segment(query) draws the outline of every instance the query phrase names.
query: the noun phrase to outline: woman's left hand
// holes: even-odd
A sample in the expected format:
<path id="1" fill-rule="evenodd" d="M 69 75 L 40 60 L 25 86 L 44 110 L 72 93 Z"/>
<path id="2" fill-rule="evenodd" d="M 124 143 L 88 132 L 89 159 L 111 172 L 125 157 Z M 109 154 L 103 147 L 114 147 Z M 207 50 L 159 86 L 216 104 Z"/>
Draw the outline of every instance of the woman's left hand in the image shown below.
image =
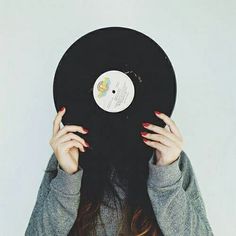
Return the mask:
<path id="1" fill-rule="evenodd" d="M 142 140 L 148 145 L 154 148 L 155 148 L 156 165 L 159 166 L 163 166 L 168 165 L 172 163 L 176 160 L 177 160 L 183 148 L 183 138 L 181 134 L 174 121 L 169 117 L 163 113 L 161 113 L 157 111 L 154 111 L 155 115 L 166 123 L 169 129 L 169 130 L 153 124 L 147 123 L 142 123 L 144 127 L 145 128 L 154 132 L 154 135 L 153 133 L 141 132 L 141 136 L 146 137 Z"/>

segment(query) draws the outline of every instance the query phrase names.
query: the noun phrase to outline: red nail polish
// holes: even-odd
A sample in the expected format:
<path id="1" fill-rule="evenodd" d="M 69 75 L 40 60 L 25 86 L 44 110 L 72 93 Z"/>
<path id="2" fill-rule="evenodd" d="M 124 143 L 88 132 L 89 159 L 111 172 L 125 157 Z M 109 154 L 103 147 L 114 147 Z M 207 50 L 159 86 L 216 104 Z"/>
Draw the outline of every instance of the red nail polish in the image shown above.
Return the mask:
<path id="1" fill-rule="evenodd" d="M 144 136 L 148 134 L 147 132 L 140 132 L 142 136 L 143 134 Z"/>
<path id="2" fill-rule="evenodd" d="M 158 111 L 155 111 L 155 113 L 159 115 L 160 114 L 162 113 Z"/>
<path id="3" fill-rule="evenodd" d="M 149 123 L 145 122 L 141 124 L 145 127 L 147 127 L 151 124 Z"/>
<path id="4" fill-rule="evenodd" d="M 147 139 L 143 138 L 143 141 L 145 142 L 149 141 Z"/>
<path id="5" fill-rule="evenodd" d="M 89 130 L 83 127 L 83 129 L 85 132 L 89 132 L 87 131 Z"/>
<path id="6" fill-rule="evenodd" d="M 60 108 L 60 111 L 62 111 L 66 108 L 64 106 Z"/>
<path id="7" fill-rule="evenodd" d="M 89 147 L 91 146 L 85 141 L 86 146 Z"/>

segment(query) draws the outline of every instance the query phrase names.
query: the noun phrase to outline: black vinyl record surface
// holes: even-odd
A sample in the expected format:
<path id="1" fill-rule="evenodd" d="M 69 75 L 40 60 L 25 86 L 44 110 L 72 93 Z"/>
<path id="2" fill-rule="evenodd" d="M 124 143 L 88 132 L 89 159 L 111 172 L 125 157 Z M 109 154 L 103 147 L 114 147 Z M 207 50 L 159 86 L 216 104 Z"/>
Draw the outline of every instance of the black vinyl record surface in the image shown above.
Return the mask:
<path id="1" fill-rule="evenodd" d="M 165 123 L 154 115 L 154 111 L 157 110 L 171 116 L 175 104 L 176 96 L 176 80 L 174 70 L 169 59 L 164 51 L 154 40 L 142 33 L 132 29 L 121 27 L 108 27 L 95 30 L 83 36 L 73 43 L 66 51 L 59 63 L 55 74 L 53 88 L 53 93 L 55 105 L 57 111 L 63 106 L 67 107 L 61 123 L 65 124 L 81 125 L 89 130 L 88 134 L 76 133 L 87 140 L 91 147 L 87 153 L 94 152 L 103 155 L 112 153 L 120 156 L 125 159 L 136 155 L 140 158 L 147 158 L 151 156 L 153 149 L 143 142 L 140 131 L 149 131 L 142 126 L 142 122 L 149 122 L 164 127 Z"/>

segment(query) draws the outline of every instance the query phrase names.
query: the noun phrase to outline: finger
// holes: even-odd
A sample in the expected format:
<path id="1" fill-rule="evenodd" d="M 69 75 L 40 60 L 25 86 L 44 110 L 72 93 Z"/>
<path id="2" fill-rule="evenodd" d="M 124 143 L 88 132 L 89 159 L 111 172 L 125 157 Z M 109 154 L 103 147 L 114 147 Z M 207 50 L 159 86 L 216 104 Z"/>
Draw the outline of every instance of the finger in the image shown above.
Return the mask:
<path id="1" fill-rule="evenodd" d="M 65 109 L 66 111 L 65 106 L 63 110 L 59 110 L 59 111 L 56 116 L 53 122 L 53 136 L 55 136 L 60 129 L 60 125 L 62 118 L 62 117 L 65 113 Z"/>
<path id="2" fill-rule="evenodd" d="M 153 134 L 145 132 L 141 132 L 141 135 L 146 139 L 148 139 L 152 141 L 157 141 L 163 144 L 164 145 L 169 147 L 176 146 L 176 143 L 172 141 L 172 140 L 165 136 L 160 134 Z"/>
<path id="3" fill-rule="evenodd" d="M 66 134 L 62 136 L 60 136 L 57 140 L 58 143 L 61 143 L 66 142 L 70 140 L 74 140 L 72 139 L 76 140 L 81 143 L 84 147 L 88 147 L 89 146 L 88 144 L 84 139 L 77 135 L 73 133 L 70 133 Z"/>
<path id="4" fill-rule="evenodd" d="M 76 140 L 70 140 L 72 141 L 68 141 L 61 144 L 61 148 L 64 150 L 69 151 L 70 148 L 75 147 L 79 148 L 80 151 L 85 152 L 85 150 L 82 144 Z"/>
<path id="5" fill-rule="evenodd" d="M 156 116 L 163 120 L 169 127 L 171 131 L 172 132 L 177 136 L 182 139 L 182 136 L 178 128 L 173 120 L 165 114 L 163 113 L 159 113 L 159 114 L 156 112 L 154 112 Z"/>
<path id="6" fill-rule="evenodd" d="M 164 152 L 167 148 L 168 147 L 163 145 L 163 144 L 153 141 L 148 140 L 144 138 L 143 140 L 144 142 L 145 143 L 149 146 L 154 148 L 155 149 L 160 150 L 158 151 Z"/>
<path id="7" fill-rule="evenodd" d="M 59 137 L 64 135 L 69 132 L 79 132 L 85 134 L 89 131 L 81 126 L 75 125 L 66 125 L 61 129 L 59 130 L 56 136 L 56 138 L 60 138 Z"/>
<path id="8" fill-rule="evenodd" d="M 180 146 L 181 146 L 181 142 L 179 138 L 175 134 L 171 133 L 168 129 L 164 128 L 161 127 L 150 123 L 143 123 L 143 127 L 154 132 L 155 133 L 161 134 L 167 137 Z"/>

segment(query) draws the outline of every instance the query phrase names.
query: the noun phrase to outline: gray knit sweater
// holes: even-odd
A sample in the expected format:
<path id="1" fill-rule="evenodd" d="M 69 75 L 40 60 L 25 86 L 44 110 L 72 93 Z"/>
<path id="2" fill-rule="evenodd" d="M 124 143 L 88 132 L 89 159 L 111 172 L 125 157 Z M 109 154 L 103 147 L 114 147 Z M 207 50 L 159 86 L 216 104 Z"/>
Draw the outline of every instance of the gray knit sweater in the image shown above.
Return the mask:
<path id="1" fill-rule="evenodd" d="M 149 163 L 149 175 L 147 183 L 147 189 L 158 224 L 164 236 L 204 236 L 213 235 L 212 229 L 207 218 L 207 214 L 198 184 L 190 160 L 183 150 L 178 159 L 174 162 L 167 166 L 157 166 L 153 164 L 154 158 L 154 151 Z M 81 181 L 83 174 L 83 170 L 80 165 L 80 170 L 73 174 L 70 174 L 61 169 L 53 152 L 47 165 L 47 169 L 57 169 L 57 175 L 53 176 L 49 173 L 45 173 L 40 186 L 37 197 L 25 234 L 27 236 L 67 236 L 77 216 L 77 212 L 80 201 L 80 193 Z M 96 228 L 97 236 L 118 236 L 117 227 L 121 219 L 120 214 L 116 214 L 102 205 L 101 212 L 102 221 L 105 226 L 105 229 L 100 222 Z M 119 195 L 122 196 L 121 190 Z"/>

